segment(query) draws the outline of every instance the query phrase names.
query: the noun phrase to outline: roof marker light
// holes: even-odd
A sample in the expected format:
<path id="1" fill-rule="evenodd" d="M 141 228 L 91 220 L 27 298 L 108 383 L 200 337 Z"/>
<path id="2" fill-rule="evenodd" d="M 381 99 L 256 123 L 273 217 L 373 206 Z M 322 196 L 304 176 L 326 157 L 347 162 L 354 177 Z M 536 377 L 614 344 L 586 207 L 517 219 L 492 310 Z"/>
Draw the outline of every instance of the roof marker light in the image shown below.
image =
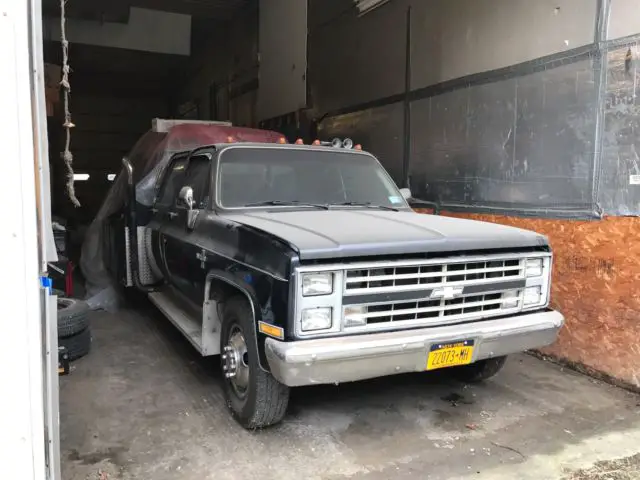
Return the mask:
<path id="1" fill-rule="evenodd" d="M 321 144 L 320 140 L 317 139 L 313 141 L 312 145 L 317 146 L 321 145 Z"/>
<path id="2" fill-rule="evenodd" d="M 281 137 L 278 139 L 278 143 L 281 144 L 285 144 L 286 142 L 286 141 L 285 137 Z"/>
<path id="3" fill-rule="evenodd" d="M 303 140 L 299 138 L 295 141 L 296 146 L 297 145 L 303 145 Z"/>
<path id="4" fill-rule="evenodd" d="M 232 136 L 228 136 L 227 139 L 227 143 L 232 143 L 234 142 L 234 138 Z"/>
<path id="5" fill-rule="evenodd" d="M 355 150 L 361 151 L 362 149 L 362 145 L 358 144 L 357 143 L 354 147 Z"/>

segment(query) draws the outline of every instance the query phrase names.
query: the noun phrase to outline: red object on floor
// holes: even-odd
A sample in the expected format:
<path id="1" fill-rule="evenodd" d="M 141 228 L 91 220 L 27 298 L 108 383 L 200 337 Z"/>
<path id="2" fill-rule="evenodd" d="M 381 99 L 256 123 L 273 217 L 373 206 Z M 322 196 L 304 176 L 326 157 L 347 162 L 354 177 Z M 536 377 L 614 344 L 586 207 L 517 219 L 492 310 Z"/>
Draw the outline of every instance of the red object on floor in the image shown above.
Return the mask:
<path id="1" fill-rule="evenodd" d="M 65 295 L 68 297 L 73 297 L 73 263 L 70 261 L 68 261 L 65 276 Z"/>

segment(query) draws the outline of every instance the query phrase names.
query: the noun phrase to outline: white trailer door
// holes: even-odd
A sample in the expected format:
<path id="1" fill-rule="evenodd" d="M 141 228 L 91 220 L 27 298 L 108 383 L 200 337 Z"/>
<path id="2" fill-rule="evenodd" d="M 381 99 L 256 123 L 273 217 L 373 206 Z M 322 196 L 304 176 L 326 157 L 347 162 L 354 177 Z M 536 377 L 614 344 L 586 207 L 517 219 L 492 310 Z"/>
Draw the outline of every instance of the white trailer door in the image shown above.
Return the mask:
<path id="1" fill-rule="evenodd" d="M 259 9 L 259 83 L 257 115 L 257 121 L 266 120 L 299 110 L 306 107 L 307 97 L 306 83 L 307 63 L 307 1 L 295 0 L 260 0 Z"/>
<path id="2" fill-rule="evenodd" d="M 29 21 L 32 13 L 29 1 L 0 0 L 0 63 L 3 67 L 3 73 L 0 77 L 0 110 L 3 116 L 0 139 L 3 150 L 2 174 L 0 178 L 0 202 L 3 212 L 0 227 L 0 263 L 3 272 L 0 276 L 0 296 L 3 302 L 3 319 L 0 323 L 0 364 L 3 368 L 4 395 L 0 419 L 0 463 L 2 467 L 2 478 L 38 480 L 46 478 L 45 453 L 45 426 L 42 312 L 40 279 L 36 177 L 39 161 L 34 143 L 33 103 L 30 89 L 32 82 Z"/>

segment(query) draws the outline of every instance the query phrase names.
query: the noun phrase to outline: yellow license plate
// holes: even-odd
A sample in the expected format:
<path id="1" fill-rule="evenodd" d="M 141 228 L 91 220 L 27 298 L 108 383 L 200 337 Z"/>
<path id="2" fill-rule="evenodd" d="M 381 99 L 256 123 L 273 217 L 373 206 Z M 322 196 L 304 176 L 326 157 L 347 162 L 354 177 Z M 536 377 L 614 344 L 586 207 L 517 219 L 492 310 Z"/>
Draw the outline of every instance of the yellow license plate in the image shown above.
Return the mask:
<path id="1" fill-rule="evenodd" d="M 471 363 L 473 355 L 474 343 L 473 339 L 464 341 L 454 342 L 444 344 L 433 344 L 430 349 L 428 356 L 426 370 L 432 370 L 442 368 L 464 365 Z"/>

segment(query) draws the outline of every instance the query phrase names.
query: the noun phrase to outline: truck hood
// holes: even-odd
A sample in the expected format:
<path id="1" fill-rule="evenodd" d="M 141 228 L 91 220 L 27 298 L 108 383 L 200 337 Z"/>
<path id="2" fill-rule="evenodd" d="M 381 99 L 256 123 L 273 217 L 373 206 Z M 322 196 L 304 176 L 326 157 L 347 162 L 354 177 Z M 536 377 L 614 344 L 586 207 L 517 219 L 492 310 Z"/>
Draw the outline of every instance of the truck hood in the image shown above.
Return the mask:
<path id="1" fill-rule="evenodd" d="M 320 259 L 376 255 L 415 254 L 414 253 L 535 247 L 548 245 L 547 238 L 531 231 L 490 223 L 404 211 L 399 212 L 376 210 L 342 210 L 314 211 L 276 212 L 246 212 L 221 215 L 226 219 L 273 235 L 288 243 L 297 250 L 301 259 Z"/>

